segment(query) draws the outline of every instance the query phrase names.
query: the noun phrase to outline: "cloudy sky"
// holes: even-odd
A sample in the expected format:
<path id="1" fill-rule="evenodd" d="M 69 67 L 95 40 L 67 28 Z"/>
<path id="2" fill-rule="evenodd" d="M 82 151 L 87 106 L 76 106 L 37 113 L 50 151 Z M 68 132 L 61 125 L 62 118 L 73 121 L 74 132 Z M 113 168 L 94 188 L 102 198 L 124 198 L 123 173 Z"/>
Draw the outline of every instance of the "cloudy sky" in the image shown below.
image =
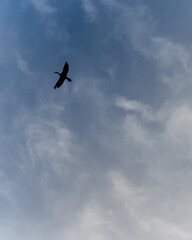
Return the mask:
<path id="1" fill-rule="evenodd" d="M 191 0 L 65 0 L 1 0 L 0 17 L 0 110 L 0 239 L 7 240 L 130 240 L 192 240 L 192 102 L 192 17 L 191 13 L 192 5 Z M 73 82 L 65 82 L 61 88 L 54 91 L 53 87 L 59 78 L 53 71 L 61 71 L 66 60 L 70 64 L 69 76 Z"/>

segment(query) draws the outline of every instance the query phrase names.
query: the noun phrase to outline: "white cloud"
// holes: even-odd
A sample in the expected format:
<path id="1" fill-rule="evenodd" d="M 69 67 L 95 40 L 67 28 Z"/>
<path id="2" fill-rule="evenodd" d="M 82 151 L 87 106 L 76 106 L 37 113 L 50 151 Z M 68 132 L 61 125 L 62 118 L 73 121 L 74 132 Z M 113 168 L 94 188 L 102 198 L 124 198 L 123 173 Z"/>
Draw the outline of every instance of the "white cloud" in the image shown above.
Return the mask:
<path id="1" fill-rule="evenodd" d="M 90 22 L 92 22 L 96 19 L 97 15 L 97 11 L 96 8 L 91 0 L 83 0 L 83 7 L 85 11 Z"/>
<path id="2" fill-rule="evenodd" d="M 126 116 L 124 120 L 124 129 L 127 135 L 128 139 L 132 136 L 138 137 L 142 136 L 141 144 L 145 145 L 150 140 L 154 150 L 154 151 L 161 148 L 161 146 L 167 150 L 168 150 L 169 146 L 171 150 L 174 146 L 175 151 L 183 147 L 182 152 L 186 157 L 189 152 L 189 157 L 191 152 L 189 146 L 191 141 L 192 131 L 192 110 L 190 106 L 186 101 L 176 105 L 162 105 L 162 107 L 154 111 L 151 107 L 145 104 L 141 103 L 137 101 L 127 100 L 124 98 L 118 98 L 115 105 L 127 111 Z M 148 122 L 149 125 L 155 123 L 160 127 L 159 131 L 155 132 L 152 126 L 148 127 L 144 124 Z M 138 111 L 142 115 L 137 115 Z M 179 154 L 176 158 L 182 155 Z M 174 151 L 173 156 L 175 157 Z M 142 146 L 139 147 L 143 148 Z"/>
<path id="3" fill-rule="evenodd" d="M 178 42 L 174 39 L 170 39 L 163 36 L 159 33 L 154 19 L 150 10 L 145 4 L 137 3 L 131 7 L 129 5 L 125 4 L 115 1 L 110 1 L 106 0 L 102 1 L 106 6 L 116 14 L 116 21 L 113 26 L 111 31 L 116 39 L 120 40 L 122 44 L 124 44 L 125 51 L 129 51 L 130 43 L 134 49 L 148 59 L 150 59 L 156 63 L 159 68 L 159 72 L 157 73 L 157 77 L 162 80 L 162 82 L 168 85 L 173 94 L 177 94 L 190 86 L 191 88 L 191 84 L 192 70 L 191 61 L 192 57 L 190 53 L 190 46 L 185 46 Z"/>
<path id="4" fill-rule="evenodd" d="M 67 164 L 75 159 L 73 157 L 71 154 L 73 143 L 73 138 L 71 133 L 68 129 L 61 125 L 60 121 L 54 121 L 53 119 L 47 120 L 39 113 L 34 119 L 34 115 L 30 117 L 25 114 L 20 120 L 18 118 L 15 122 L 15 131 L 18 132 L 22 128 L 22 132 L 21 136 L 25 139 L 24 144 L 22 139 L 22 144 L 18 141 L 17 145 L 20 149 L 21 159 L 21 163 L 20 167 L 24 172 L 34 168 L 39 164 L 45 167 L 46 172 L 47 171 L 47 167 L 51 169 L 55 172 L 56 176 L 59 178 L 68 173 Z"/>
<path id="5" fill-rule="evenodd" d="M 123 97 L 120 97 L 116 99 L 115 105 L 124 109 L 128 111 L 131 111 L 141 113 L 143 117 L 149 120 L 153 120 L 155 117 L 155 113 L 153 112 L 151 107 L 145 104 L 138 101 L 132 100 L 127 100 L 127 99 Z"/>
<path id="6" fill-rule="evenodd" d="M 36 9 L 42 13 L 45 13 L 50 14 L 54 13 L 56 9 L 53 7 L 49 6 L 48 1 L 46 0 L 30 0 L 33 5 L 34 5 Z"/>
<path id="7" fill-rule="evenodd" d="M 27 62 L 18 51 L 14 51 L 16 56 L 16 60 L 18 69 L 22 72 L 28 74 L 30 74 L 31 73 L 29 68 L 29 64 Z"/>
<path id="8" fill-rule="evenodd" d="M 155 59 L 160 62 L 163 71 L 162 74 L 162 80 L 166 83 L 167 83 L 172 87 L 174 92 L 178 92 L 184 88 L 188 87 L 191 82 L 192 71 L 191 68 L 191 56 L 189 53 L 188 49 L 183 46 L 183 45 L 176 43 L 173 42 L 167 39 L 153 37 L 151 40 L 152 45 L 151 50 L 149 48 L 148 52 Z"/>
<path id="9" fill-rule="evenodd" d="M 142 187 L 135 186 L 129 183 L 126 178 L 119 173 L 114 172 L 111 174 L 111 178 L 113 185 L 113 195 L 115 199 L 119 202 L 119 206 L 123 206 L 118 210 L 125 213 L 123 215 L 131 217 L 132 221 L 134 221 L 137 226 L 137 233 L 133 234 L 134 239 L 139 239 L 142 235 L 150 239 L 189 239 L 192 235 L 192 231 L 187 231 L 181 226 L 173 222 L 166 220 L 166 217 L 158 216 L 152 207 L 154 203 L 154 199 L 160 209 L 167 204 L 160 200 L 162 199 L 157 200 L 155 195 L 151 193 L 154 190 L 141 186 Z M 167 212 L 167 215 L 172 214 L 169 212 Z M 182 208 L 182 205 L 179 207 Z"/>
<path id="10" fill-rule="evenodd" d="M 150 106 L 136 101 L 130 101 L 123 98 L 118 98 L 115 106 L 122 108 L 126 111 L 125 117 L 116 119 L 114 126 L 113 121 L 108 122 L 108 126 L 112 132 L 108 135 L 105 131 L 98 140 L 105 149 L 109 149 L 111 158 L 111 166 L 114 162 L 114 158 L 117 156 L 116 162 L 118 170 L 110 171 L 110 167 L 105 171 L 96 176 L 103 180 L 102 189 L 96 186 L 88 189 L 84 200 L 67 224 L 61 221 L 61 226 L 57 234 L 59 240 L 65 237 L 70 240 L 78 237 L 80 240 L 87 238 L 95 240 L 100 239 L 123 239 L 128 238 L 137 240 L 143 237 L 147 239 L 186 240 L 192 238 L 192 233 L 190 227 L 191 217 L 190 204 L 192 197 L 192 192 L 190 189 L 191 176 L 189 166 L 192 166 L 191 158 L 192 126 L 192 110 L 190 106 L 183 104 L 169 107 L 166 105 L 155 112 L 151 110 Z M 151 122 L 161 126 L 161 130 L 157 130 L 150 126 Z M 88 178 L 82 187 L 86 187 L 85 183 L 89 184 Z"/>

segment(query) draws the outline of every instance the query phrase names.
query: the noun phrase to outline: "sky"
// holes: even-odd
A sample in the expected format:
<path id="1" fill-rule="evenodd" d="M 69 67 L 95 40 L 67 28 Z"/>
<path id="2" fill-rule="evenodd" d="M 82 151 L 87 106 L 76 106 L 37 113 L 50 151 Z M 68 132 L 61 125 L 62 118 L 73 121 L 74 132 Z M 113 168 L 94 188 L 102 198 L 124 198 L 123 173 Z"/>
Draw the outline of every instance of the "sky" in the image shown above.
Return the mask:
<path id="1" fill-rule="evenodd" d="M 85 240 L 187 240 L 192 239 L 191 223 L 192 219 L 192 55 L 192 17 L 191 12 L 192 4 L 190 0 L 73 0 L 1 0 L 0 17 L 0 143 L 0 239 L 7 240 Z M 69 62 L 69 76 L 73 82 L 65 82 L 58 90 L 53 88 L 58 78 L 54 71 L 61 72 L 65 61 Z"/>

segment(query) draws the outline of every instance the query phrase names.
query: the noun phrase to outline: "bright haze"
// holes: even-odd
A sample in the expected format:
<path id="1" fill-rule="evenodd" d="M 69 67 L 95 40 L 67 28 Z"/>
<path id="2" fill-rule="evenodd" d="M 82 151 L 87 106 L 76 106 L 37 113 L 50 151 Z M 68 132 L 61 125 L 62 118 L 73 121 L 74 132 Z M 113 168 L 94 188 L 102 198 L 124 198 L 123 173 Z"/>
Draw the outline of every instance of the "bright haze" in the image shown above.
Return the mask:
<path id="1" fill-rule="evenodd" d="M 153 0 L 14 0 L 2 0 L 0 10 L 0 139 L 0 239 L 5 240 L 160 240 L 192 240 L 192 110 L 192 2 L 188 0 L 161 1 Z M 73 82 L 65 81 L 56 92 L 53 88 L 59 77 L 54 72 L 62 72 L 65 61 L 69 63 L 69 76 Z"/>

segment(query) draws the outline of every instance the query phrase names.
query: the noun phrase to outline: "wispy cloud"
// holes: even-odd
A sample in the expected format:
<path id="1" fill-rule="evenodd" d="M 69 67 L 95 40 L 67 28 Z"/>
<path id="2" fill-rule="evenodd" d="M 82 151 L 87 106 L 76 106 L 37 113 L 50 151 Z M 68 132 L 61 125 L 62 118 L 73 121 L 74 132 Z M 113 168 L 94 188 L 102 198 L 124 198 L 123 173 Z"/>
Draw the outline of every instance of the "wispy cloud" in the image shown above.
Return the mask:
<path id="1" fill-rule="evenodd" d="M 30 0 L 33 5 L 34 5 L 36 9 L 42 13 L 50 14 L 54 13 L 56 9 L 55 8 L 50 6 L 48 2 L 48 0 Z"/>
<path id="2" fill-rule="evenodd" d="M 161 80 L 171 88 L 175 94 L 183 90 L 191 82 L 190 80 L 192 75 L 191 66 L 191 61 L 190 48 L 172 39 L 167 38 L 160 35 L 156 28 L 151 11 L 146 5 L 140 4 L 136 4 L 132 7 L 124 6 L 124 4 L 115 2 L 113 3 L 108 3 L 108 1 L 104 1 L 108 7 L 112 8 L 114 12 L 121 12 L 118 17 L 113 29 L 113 35 L 117 38 L 125 45 L 125 49 L 129 49 L 128 47 L 131 42 L 133 48 L 141 54 L 150 59 L 155 60 L 160 67 L 160 70 L 157 76 L 161 76 Z"/>
<path id="3" fill-rule="evenodd" d="M 25 59 L 24 61 L 24 59 L 19 52 L 15 50 L 14 53 L 15 51 L 17 65 L 18 69 L 22 72 L 28 74 L 30 73 L 30 70 L 29 65 Z"/>
<path id="4" fill-rule="evenodd" d="M 120 97 L 116 99 L 115 105 L 124 109 L 128 111 L 131 111 L 141 113 L 143 117 L 149 120 L 149 119 L 151 120 L 155 118 L 155 113 L 153 112 L 151 107 L 145 104 L 135 100 L 127 100 L 127 99 L 123 97 Z"/>
<path id="5" fill-rule="evenodd" d="M 88 0 L 83 0 L 83 7 L 87 15 L 89 21 L 92 22 L 96 19 L 97 15 L 97 11 L 95 6 L 93 2 L 94 1 Z"/>
<path id="6" fill-rule="evenodd" d="M 159 202 L 154 199 L 157 197 L 151 194 L 151 189 L 149 189 L 132 185 L 122 174 L 115 172 L 111 174 L 111 178 L 113 185 L 113 195 L 121 205 L 122 203 L 122 208 L 120 211 L 124 212 L 124 214 L 128 216 L 127 218 L 127 222 L 132 222 L 132 233 L 138 240 L 143 234 L 149 238 L 149 239 L 153 239 L 154 236 L 157 239 L 185 239 L 190 238 L 192 233 L 188 231 L 186 231 L 175 222 L 170 222 L 166 217 L 168 216 L 159 216 L 155 214 L 155 210 L 153 204 Z M 161 204 L 160 208 L 164 207 L 167 204 Z M 135 225 L 137 225 L 137 230 L 135 229 Z M 133 232 L 136 230 L 138 232 Z"/>
<path id="7" fill-rule="evenodd" d="M 167 84 L 169 84 L 171 88 L 173 87 L 176 92 L 181 90 L 190 84 L 191 80 L 190 80 L 192 75 L 191 66 L 191 56 L 189 53 L 188 49 L 181 44 L 177 43 L 174 42 L 167 39 L 155 37 L 154 37 L 152 38 L 151 39 L 151 49 L 149 48 L 146 53 L 150 55 L 155 59 L 160 62 L 162 69 L 162 81 Z"/>

